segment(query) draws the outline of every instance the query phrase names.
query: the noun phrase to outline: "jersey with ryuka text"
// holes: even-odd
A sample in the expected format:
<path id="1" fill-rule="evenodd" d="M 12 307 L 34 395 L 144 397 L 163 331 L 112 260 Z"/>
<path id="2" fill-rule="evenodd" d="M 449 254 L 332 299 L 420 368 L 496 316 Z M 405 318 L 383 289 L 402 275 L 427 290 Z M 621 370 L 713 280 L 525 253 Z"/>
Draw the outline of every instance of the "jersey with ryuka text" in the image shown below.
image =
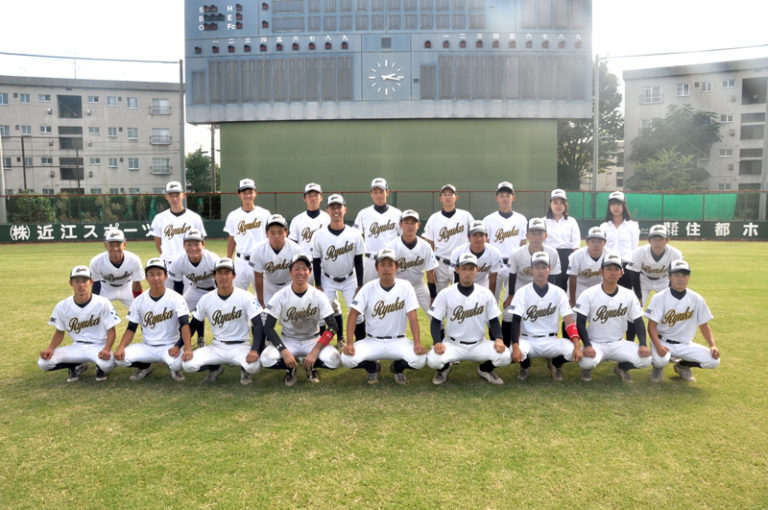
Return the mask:
<path id="1" fill-rule="evenodd" d="M 90 265 L 93 281 L 100 281 L 104 284 L 114 287 L 122 287 L 132 282 L 140 282 L 144 280 L 145 276 L 141 260 L 136 254 L 128 251 L 124 251 L 124 257 L 120 265 L 116 266 L 110 261 L 108 252 L 102 252 L 91 259 Z"/>
<path id="2" fill-rule="evenodd" d="M 257 244 L 266 238 L 266 224 L 270 216 L 270 212 L 266 209 L 256 205 L 252 211 L 246 211 L 241 207 L 230 212 L 227 217 L 223 230 L 233 237 L 236 245 L 236 253 L 246 255 L 250 253 Z"/>
<path id="3" fill-rule="evenodd" d="M 416 310 L 419 306 L 414 289 L 411 284 L 404 280 L 396 279 L 393 287 L 388 290 L 383 288 L 379 279 L 374 279 L 364 285 L 355 297 L 350 306 L 361 314 L 364 318 L 366 326 L 366 333 L 372 337 L 395 337 L 405 334 L 407 322 L 407 313 Z"/>
<path id="4" fill-rule="evenodd" d="M 422 235 L 426 239 L 433 242 L 435 256 L 440 258 L 449 260 L 453 250 L 467 242 L 468 238 L 469 229 L 474 219 L 469 212 L 461 209 L 454 209 L 453 213 L 450 217 L 445 215 L 443 211 L 439 211 L 431 215 L 426 224 Z"/>
<path id="5" fill-rule="evenodd" d="M 441 321 L 445 321 L 445 335 L 459 341 L 475 341 L 485 338 L 485 332 L 488 322 L 501 314 L 493 294 L 487 288 L 477 285 L 473 285 L 473 290 L 467 297 L 459 291 L 457 282 L 444 289 L 438 294 L 428 312 L 431 317 Z"/>
<path id="6" fill-rule="evenodd" d="M 404 244 L 402 237 L 398 237 L 387 247 L 394 250 L 396 254 L 398 267 L 397 277 L 408 281 L 413 285 L 417 285 L 422 283 L 424 278 L 425 272 L 435 269 L 438 265 L 430 245 L 420 238 L 416 238 L 414 247 L 410 248 Z"/>
<path id="7" fill-rule="evenodd" d="M 218 255 L 206 249 L 203 249 L 200 262 L 193 264 L 185 252 L 172 261 L 168 268 L 169 275 L 174 281 L 181 282 L 186 277 L 189 282 L 196 288 L 209 290 L 215 287 L 215 281 L 213 275 L 213 271 L 216 263 L 219 259 Z"/>
<path id="8" fill-rule="evenodd" d="M 512 211 L 510 217 L 504 217 L 498 210 L 484 217 L 483 221 L 486 226 L 488 234 L 488 241 L 499 250 L 503 258 L 508 259 L 514 250 L 520 247 L 522 241 L 526 240 L 527 226 L 527 221 L 526 217 L 518 212 Z"/>
<path id="9" fill-rule="evenodd" d="M 670 340 L 682 343 L 690 343 L 695 336 L 697 328 L 713 319 L 713 316 L 703 297 L 694 291 L 686 288 L 684 296 L 680 299 L 674 297 L 669 288 L 654 295 L 645 313 L 645 317 L 657 323 L 657 331 L 663 340 Z"/>
<path id="10" fill-rule="evenodd" d="M 318 324 L 322 323 L 324 318 L 334 313 L 329 301 L 323 292 L 310 285 L 304 293 L 298 294 L 293 290 L 292 286 L 288 286 L 281 289 L 273 295 L 266 307 L 267 312 L 281 323 L 281 336 L 298 339 L 307 339 L 316 337 L 318 333 Z"/>
<path id="11" fill-rule="evenodd" d="M 509 272 L 516 275 L 515 286 L 515 292 L 523 286 L 533 281 L 531 262 L 532 254 L 530 245 L 525 245 L 514 250 L 509 260 Z M 548 246 L 544 245 L 541 250 L 548 254 L 550 262 L 550 276 L 558 275 L 562 272 L 559 256 L 556 250 Z"/>
<path id="12" fill-rule="evenodd" d="M 250 259 L 249 264 L 253 271 L 263 274 L 264 279 L 269 282 L 276 285 L 283 285 L 291 280 L 289 267 L 292 259 L 295 255 L 302 253 L 298 244 L 286 238 L 282 249 L 276 252 L 271 245 L 269 239 L 265 239 L 256 245 L 250 253 Z"/>
<path id="13" fill-rule="evenodd" d="M 132 302 L 127 317 L 128 321 L 140 325 L 142 331 L 143 343 L 155 346 L 173 344 L 179 339 L 179 318 L 190 315 L 186 302 L 182 296 L 170 289 L 165 289 L 164 295 L 156 300 L 150 296 L 149 290 L 145 291 Z"/>
<path id="14" fill-rule="evenodd" d="M 254 295 L 240 288 L 234 288 L 232 294 L 223 299 L 216 289 L 206 294 L 200 299 L 194 312 L 194 318 L 201 322 L 208 318 L 215 341 L 225 342 L 240 341 L 249 341 L 251 336 L 250 331 L 251 319 L 261 314 L 262 308 Z"/>
<path id="15" fill-rule="evenodd" d="M 572 312 L 566 293 L 558 286 L 547 283 L 547 292 L 541 297 L 534 288 L 534 284 L 530 282 L 515 293 L 511 304 L 507 311 L 521 317 L 521 335 L 536 336 L 547 336 L 553 333 L 558 334 L 561 317 L 571 316 Z"/>
<path id="16" fill-rule="evenodd" d="M 494 246 L 489 243 L 485 243 L 483 252 L 479 255 L 472 251 L 470 243 L 467 243 L 454 249 L 451 254 L 450 259 L 450 265 L 455 270 L 462 255 L 466 253 L 471 253 L 477 257 L 478 263 L 478 271 L 475 277 L 475 283 L 488 288 L 489 285 L 489 275 L 492 273 L 500 273 L 505 267 L 501 254 Z"/>
<path id="17" fill-rule="evenodd" d="M 329 231 L 329 227 L 323 228 L 315 233 L 313 244 L 313 258 L 321 259 L 321 268 L 324 273 L 333 278 L 347 278 L 354 270 L 354 257 L 365 253 L 364 243 L 361 233 L 353 227 L 346 226 L 338 236 Z"/>
<path id="18" fill-rule="evenodd" d="M 582 292 L 588 288 L 601 283 L 603 278 L 600 275 L 600 271 L 604 257 L 608 253 L 604 248 L 601 254 L 597 259 L 593 259 L 589 253 L 587 247 L 582 247 L 569 255 L 569 262 L 567 274 L 576 276 L 576 297 L 580 296 Z"/>
<path id="19" fill-rule="evenodd" d="M 653 255 L 650 244 L 646 244 L 634 250 L 631 261 L 627 267 L 627 269 L 640 273 L 641 284 L 645 287 L 653 286 L 660 287 L 666 287 L 668 271 L 671 263 L 675 260 L 682 259 L 682 253 L 676 248 L 666 245 L 663 253 L 657 260 Z M 657 285 L 663 280 L 662 285 Z"/>
<path id="20" fill-rule="evenodd" d="M 314 234 L 319 230 L 326 227 L 330 224 L 330 216 L 324 211 L 318 210 L 318 214 L 314 218 L 305 211 L 297 215 L 291 220 L 289 234 L 289 238 L 298 244 L 301 248 L 303 253 L 311 258 L 313 257 L 312 248 Z"/>
<path id="21" fill-rule="evenodd" d="M 113 327 L 121 321 L 111 302 L 106 298 L 92 294 L 91 299 L 83 306 L 78 305 L 71 296 L 57 303 L 53 311 L 48 324 L 55 327 L 59 331 L 68 333 L 73 342 L 82 342 L 104 344 L 106 340 L 107 331 Z"/>
<path id="22" fill-rule="evenodd" d="M 617 290 L 613 295 L 609 295 L 603 290 L 602 285 L 596 285 L 585 290 L 579 297 L 573 311 L 586 317 L 588 322 L 587 329 L 590 342 L 595 343 L 608 343 L 621 340 L 626 331 L 628 322 L 632 322 L 643 315 L 642 308 L 634 292 L 621 286 L 617 286 Z"/>
<path id="23" fill-rule="evenodd" d="M 379 250 L 385 248 L 402 233 L 399 226 L 401 211 L 397 208 L 388 205 L 385 212 L 380 213 L 372 206 L 365 208 L 360 211 L 355 219 L 353 226 L 362 233 L 365 242 L 366 252 L 375 255 Z"/>
<path id="24" fill-rule="evenodd" d="M 151 224 L 151 231 L 153 236 L 161 238 L 161 257 L 167 262 L 172 261 L 175 257 L 184 252 L 183 241 L 185 234 L 191 229 L 197 229 L 205 236 L 207 235 L 201 217 L 196 213 L 187 209 L 178 214 L 174 213 L 168 209 L 156 215 Z"/>

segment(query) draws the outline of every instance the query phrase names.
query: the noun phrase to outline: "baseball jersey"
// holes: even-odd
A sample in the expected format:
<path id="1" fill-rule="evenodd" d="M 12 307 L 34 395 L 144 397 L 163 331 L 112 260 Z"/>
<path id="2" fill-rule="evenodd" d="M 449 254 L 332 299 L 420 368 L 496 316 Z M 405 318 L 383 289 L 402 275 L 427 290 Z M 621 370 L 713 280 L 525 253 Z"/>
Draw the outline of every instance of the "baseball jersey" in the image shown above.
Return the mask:
<path id="1" fill-rule="evenodd" d="M 225 222 L 224 231 L 234 238 L 237 253 L 247 255 L 252 251 L 256 244 L 266 239 L 266 223 L 270 216 L 270 212 L 266 209 L 256 205 L 252 211 L 246 211 L 241 207 L 237 208 L 229 213 Z"/>
<path id="2" fill-rule="evenodd" d="M 323 292 L 313 287 L 309 286 L 303 294 L 299 295 L 289 286 L 281 289 L 273 295 L 266 307 L 267 312 L 281 323 L 281 335 L 291 338 L 304 339 L 315 337 L 318 333 L 318 324 L 322 323 L 324 318 L 334 313 L 329 301 Z"/>
<path id="3" fill-rule="evenodd" d="M 353 227 L 346 226 L 339 235 L 333 234 L 327 227 L 317 231 L 313 237 L 313 258 L 320 258 L 322 271 L 331 277 L 347 277 L 354 269 L 354 256 L 365 254 L 364 242 L 361 233 Z"/>
<path id="4" fill-rule="evenodd" d="M 366 250 L 369 253 L 374 254 L 386 247 L 401 234 L 401 230 L 399 226 L 400 217 L 402 213 L 399 209 L 388 205 L 385 212 L 379 213 L 372 205 L 360 211 L 355 219 L 353 226 L 361 232 L 364 238 Z"/>
<path id="5" fill-rule="evenodd" d="M 511 273 L 516 275 L 515 286 L 515 292 L 523 286 L 533 281 L 531 262 L 532 254 L 530 250 L 530 245 L 525 245 L 516 249 L 509 258 L 509 269 Z M 559 275 L 562 270 L 560 264 L 559 256 L 556 250 L 548 246 L 544 245 L 541 251 L 545 252 L 549 255 L 551 272 L 550 270 L 550 276 Z"/>
<path id="6" fill-rule="evenodd" d="M 604 257 L 608 253 L 604 248 L 597 260 L 593 259 L 588 251 L 588 247 L 583 247 L 569 255 L 569 262 L 567 274 L 576 276 L 576 295 L 577 299 L 582 292 L 588 288 L 601 283 L 602 279 L 600 275 L 600 271 Z"/>
<path id="7" fill-rule="evenodd" d="M 453 214 L 449 217 L 445 216 L 442 211 L 438 211 L 430 216 L 426 224 L 422 235 L 426 239 L 434 243 L 434 252 L 436 257 L 450 260 L 451 252 L 456 248 L 467 242 L 467 238 L 470 226 L 474 220 L 471 214 L 467 211 L 460 209 L 455 209 Z"/>
<path id="8" fill-rule="evenodd" d="M 461 256 L 466 253 L 471 253 L 477 257 L 478 261 L 478 271 L 475 277 L 475 283 L 488 288 L 489 285 L 489 275 L 492 273 L 498 273 L 502 271 L 505 266 L 502 259 L 501 253 L 493 246 L 489 243 L 485 243 L 483 253 L 479 255 L 471 251 L 471 246 L 468 242 L 463 245 L 456 248 L 452 251 L 450 258 L 450 263 L 452 268 L 456 268 Z"/>
<path id="9" fill-rule="evenodd" d="M 149 294 L 149 290 L 145 291 L 132 302 L 127 318 L 130 322 L 140 325 L 142 330 L 143 343 L 155 346 L 175 343 L 180 338 L 178 318 L 191 314 L 182 296 L 170 289 L 165 289 L 164 295 L 156 301 Z"/>
<path id="10" fill-rule="evenodd" d="M 394 250 L 396 254 L 398 267 L 397 277 L 405 280 L 409 282 L 413 285 L 417 285 L 423 282 L 425 272 L 435 269 L 438 265 L 433 253 L 431 246 L 423 240 L 417 237 L 415 246 L 412 249 L 405 245 L 401 236 L 390 243 L 389 248 Z"/>
<path id="11" fill-rule="evenodd" d="M 611 220 L 600 224 L 600 226 L 606 234 L 607 241 L 605 246 L 609 251 L 617 254 L 621 257 L 623 262 L 629 262 L 635 249 L 636 249 L 639 243 L 639 225 L 636 221 L 630 220 L 625 220 L 617 228 Z"/>
<path id="12" fill-rule="evenodd" d="M 529 283 L 516 292 L 508 311 L 521 317 L 521 334 L 531 336 L 549 335 L 558 332 L 560 324 L 560 318 L 571 315 L 572 311 L 565 292 L 558 286 L 551 284 L 547 284 L 547 291 L 543 297 L 538 295 L 533 283 Z"/>
<path id="13" fill-rule="evenodd" d="M 557 221 L 552 218 L 543 218 L 547 229 L 547 236 L 544 241 L 544 245 L 549 246 L 555 249 L 579 249 L 581 242 L 581 235 L 577 221 L 572 216 L 564 217 Z"/>
<path id="14" fill-rule="evenodd" d="M 487 288 L 475 284 L 469 296 L 465 296 L 460 292 L 456 283 L 443 290 L 438 294 L 428 312 L 431 317 L 441 321 L 445 320 L 445 335 L 462 341 L 470 341 L 484 339 L 487 322 L 498 317 L 501 313 L 493 295 Z"/>
<path id="15" fill-rule="evenodd" d="M 641 285 L 645 287 L 653 286 L 661 283 L 664 288 L 668 285 L 666 283 L 668 270 L 672 261 L 684 258 L 679 250 L 669 245 L 665 246 L 664 252 L 658 261 L 653 256 L 650 243 L 638 248 L 634 251 L 630 262 L 627 268 L 640 274 Z M 663 283 L 658 281 L 663 279 Z"/>
<path id="16" fill-rule="evenodd" d="M 174 281 L 181 282 L 184 277 L 194 286 L 200 289 L 211 289 L 215 287 L 215 281 L 213 275 L 213 271 L 215 264 L 219 259 L 218 255 L 206 249 L 202 249 L 201 259 L 197 264 L 193 264 L 186 253 L 182 253 L 172 261 L 168 268 L 169 275 Z"/>
<path id="17" fill-rule="evenodd" d="M 405 333 L 407 322 L 407 313 L 416 310 L 419 306 L 414 289 L 411 284 L 404 280 L 396 279 L 393 287 L 388 291 L 383 288 L 379 279 L 375 279 L 365 284 L 357 294 L 349 307 L 358 311 L 364 318 L 366 326 L 366 333 L 372 337 L 396 337 Z"/>
<path id="18" fill-rule="evenodd" d="M 483 221 L 486 226 L 488 233 L 488 239 L 491 244 L 498 249 L 504 259 L 508 259 L 513 251 L 519 247 L 521 242 L 526 239 L 527 227 L 527 220 L 525 216 L 517 212 L 513 212 L 508 218 L 503 216 L 498 210 L 484 217 Z"/>
<path id="19" fill-rule="evenodd" d="M 263 311 L 254 295 L 240 288 L 234 288 L 232 293 L 224 299 L 214 290 L 204 295 L 198 303 L 193 317 L 201 322 L 208 318 L 215 341 L 229 342 L 234 341 L 248 341 L 250 337 L 251 318 L 258 316 Z"/>
<path id="20" fill-rule="evenodd" d="M 330 224 L 330 216 L 325 212 L 318 209 L 318 215 L 313 218 L 305 211 L 297 215 L 291 220 L 289 234 L 289 238 L 298 244 L 301 248 L 303 253 L 312 258 L 312 242 L 314 234 L 319 230 Z"/>
<path id="21" fill-rule="evenodd" d="M 603 290 L 602 285 L 596 285 L 585 290 L 579 297 L 573 311 L 586 316 L 588 321 L 587 330 L 590 342 L 595 343 L 608 343 L 620 340 L 626 331 L 628 322 L 632 322 L 643 315 L 641 306 L 634 292 L 619 285 L 616 292 L 612 297 Z"/>
<path id="22" fill-rule="evenodd" d="M 302 252 L 300 246 L 290 239 L 286 239 L 283 247 L 279 252 L 275 252 L 270 243 L 269 239 L 265 239 L 257 244 L 250 253 L 250 259 L 249 264 L 254 272 L 262 273 L 265 280 L 276 285 L 283 285 L 291 280 L 289 266 L 293 256 Z"/>
<path id="23" fill-rule="evenodd" d="M 106 342 L 107 331 L 113 327 L 121 321 L 113 306 L 109 300 L 93 293 L 90 300 L 83 306 L 78 305 L 71 296 L 57 303 L 53 311 L 48 324 L 55 327 L 59 331 L 63 331 L 68 333 L 73 342 L 97 343 L 102 344 Z"/>
<path id="24" fill-rule="evenodd" d="M 657 323 L 657 331 L 663 340 L 671 340 L 683 343 L 689 343 L 693 340 L 697 328 L 714 318 L 702 296 L 687 288 L 685 294 L 680 300 L 674 297 L 668 288 L 653 296 L 645 313 L 645 317 Z"/>
<path id="25" fill-rule="evenodd" d="M 184 235 L 191 229 L 198 229 L 204 236 L 207 235 L 201 217 L 196 213 L 185 208 L 182 213 L 177 214 L 168 209 L 156 215 L 151 224 L 151 232 L 153 236 L 161 238 L 161 257 L 166 261 L 172 261 L 179 253 L 184 253 L 183 244 Z"/>
<path id="26" fill-rule="evenodd" d="M 146 279 L 140 258 L 135 254 L 125 250 L 123 260 L 119 266 L 115 266 L 109 259 L 109 253 L 103 252 L 93 257 L 90 262 L 90 268 L 92 275 L 93 281 L 100 281 L 105 284 L 115 287 L 122 287 L 132 282 L 140 282 Z"/>

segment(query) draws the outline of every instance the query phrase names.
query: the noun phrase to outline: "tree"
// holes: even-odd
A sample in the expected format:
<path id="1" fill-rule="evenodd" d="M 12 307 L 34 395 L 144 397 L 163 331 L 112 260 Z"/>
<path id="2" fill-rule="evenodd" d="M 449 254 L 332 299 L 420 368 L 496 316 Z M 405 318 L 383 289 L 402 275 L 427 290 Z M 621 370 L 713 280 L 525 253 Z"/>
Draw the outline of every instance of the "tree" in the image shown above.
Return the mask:
<path id="1" fill-rule="evenodd" d="M 192 192 L 204 193 L 211 191 L 210 171 L 211 159 L 207 154 L 203 152 L 202 148 L 199 148 L 194 152 L 187 154 L 186 161 L 186 173 L 187 183 Z M 216 165 L 216 189 L 219 189 L 219 174 L 220 170 L 219 165 Z"/>
<path id="2" fill-rule="evenodd" d="M 558 187 L 569 189 L 578 189 L 583 175 L 592 168 L 593 150 L 593 121 L 585 119 L 579 120 L 558 120 Z M 620 109 L 622 96 L 618 89 L 618 78 L 609 72 L 605 61 L 601 61 L 599 69 L 599 88 L 600 92 L 599 111 L 600 118 L 599 129 L 598 168 L 603 170 L 612 163 L 612 159 L 616 156 L 616 140 L 623 138 L 623 117 Z"/>
<path id="3" fill-rule="evenodd" d="M 697 166 L 697 156 L 690 154 L 683 154 L 672 149 L 662 149 L 658 154 L 639 163 L 635 166 L 632 176 L 627 179 L 627 188 L 639 191 L 670 190 L 700 190 L 705 188 L 705 183 L 710 174 L 704 169 Z"/>
<path id="4" fill-rule="evenodd" d="M 31 196 L 28 190 L 24 190 L 23 192 L 8 199 L 8 218 L 11 223 L 44 223 L 51 222 L 56 220 L 56 211 L 49 198 L 40 196 Z"/>

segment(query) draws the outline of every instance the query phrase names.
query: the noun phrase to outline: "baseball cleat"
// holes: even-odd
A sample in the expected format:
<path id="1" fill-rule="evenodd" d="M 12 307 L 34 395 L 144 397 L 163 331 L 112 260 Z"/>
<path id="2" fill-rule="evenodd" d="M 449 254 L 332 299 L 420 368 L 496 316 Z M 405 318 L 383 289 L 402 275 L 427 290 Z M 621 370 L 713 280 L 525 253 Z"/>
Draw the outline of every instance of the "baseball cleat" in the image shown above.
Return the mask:
<path id="1" fill-rule="evenodd" d="M 616 365 L 613 370 L 616 375 L 625 383 L 631 383 L 634 381 L 629 373 L 629 371 L 621 369 L 618 365 Z"/>
<path id="2" fill-rule="evenodd" d="M 296 374 L 296 370 L 297 369 L 294 368 L 286 370 L 286 373 L 284 377 L 284 382 L 285 386 L 290 387 L 294 386 L 296 384 L 297 380 Z"/>
<path id="3" fill-rule="evenodd" d="M 101 369 L 99 368 L 96 373 L 95 380 L 98 382 L 102 382 L 107 380 L 108 378 L 108 374 Z"/>
<path id="4" fill-rule="evenodd" d="M 478 366 L 477 372 L 478 376 L 486 381 L 491 384 L 498 385 L 502 385 L 503 381 L 494 371 L 488 372 L 481 370 Z"/>
<path id="5" fill-rule="evenodd" d="M 663 370 L 662 368 L 653 367 L 651 375 L 649 377 L 649 381 L 653 383 L 657 383 L 661 382 L 662 378 Z"/>
<path id="6" fill-rule="evenodd" d="M 316 369 L 312 368 L 314 369 L 306 370 L 307 380 L 311 383 L 319 383 L 320 381 L 319 375 Z"/>
<path id="7" fill-rule="evenodd" d="M 562 382 L 563 378 L 562 367 L 556 367 L 553 365 L 551 369 L 553 381 L 558 382 Z"/>
<path id="8" fill-rule="evenodd" d="M 367 382 L 369 384 L 377 384 L 379 381 L 379 374 L 381 370 L 381 364 L 377 360 L 376 364 L 376 368 L 374 372 L 370 372 L 368 373 Z"/>
<path id="9" fill-rule="evenodd" d="M 528 379 L 530 370 L 529 368 L 520 368 L 519 373 L 518 371 L 517 379 L 521 381 L 525 381 Z"/>
<path id="10" fill-rule="evenodd" d="M 592 381 L 592 369 L 583 369 L 581 375 L 581 380 L 587 382 L 588 382 Z"/>
<path id="11" fill-rule="evenodd" d="M 692 373 L 691 368 L 686 366 L 680 365 L 680 363 L 674 364 L 674 371 L 681 377 L 683 381 L 688 382 L 696 382 L 696 380 Z"/>
<path id="12" fill-rule="evenodd" d="M 170 374 L 174 381 L 180 382 L 185 380 L 185 376 L 183 374 L 181 370 L 172 370 L 171 369 Z"/>
<path id="13" fill-rule="evenodd" d="M 205 340 L 200 338 L 198 338 L 197 343 L 197 348 L 201 348 L 205 346 Z"/>
<path id="14" fill-rule="evenodd" d="M 215 370 L 209 370 L 208 374 L 204 380 L 204 382 L 209 383 L 215 382 L 223 372 L 224 371 L 224 367 L 225 366 L 221 365 Z"/>
<path id="15" fill-rule="evenodd" d="M 132 381 L 137 381 L 143 379 L 154 371 L 152 364 L 148 367 L 143 369 L 139 369 L 132 375 L 128 378 Z"/>
<path id="16" fill-rule="evenodd" d="M 78 381 L 80 377 L 88 368 L 89 364 L 86 362 L 78 365 L 74 368 L 69 369 L 69 376 L 66 382 L 74 382 Z"/>
<path id="17" fill-rule="evenodd" d="M 346 346 L 346 342 L 344 338 L 337 338 L 337 349 L 340 351 Z"/>
<path id="18" fill-rule="evenodd" d="M 399 372 L 394 374 L 394 380 L 397 384 L 404 385 L 407 383 L 407 379 L 406 375 L 402 372 Z"/>
<path id="19" fill-rule="evenodd" d="M 432 380 L 433 384 L 438 385 L 443 384 L 446 380 L 452 369 L 452 365 L 449 363 L 445 369 L 436 371 L 434 376 Z"/>
<path id="20" fill-rule="evenodd" d="M 241 385 L 248 385 L 252 383 L 252 379 L 251 374 L 248 373 L 245 369 L 241 368 L 240 381 Z"/>

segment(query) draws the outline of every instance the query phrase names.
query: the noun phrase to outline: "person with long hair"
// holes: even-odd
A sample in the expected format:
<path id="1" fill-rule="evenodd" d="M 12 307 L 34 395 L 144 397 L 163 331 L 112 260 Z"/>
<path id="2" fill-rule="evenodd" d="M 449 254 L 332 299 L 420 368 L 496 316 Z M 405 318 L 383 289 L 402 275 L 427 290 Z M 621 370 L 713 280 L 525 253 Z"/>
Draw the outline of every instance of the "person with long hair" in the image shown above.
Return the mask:
<path id="1" fill-rule="evenodd" d="M 569 277 L 566 270 L 569 257 L 574 251 L 580 248 L 581 238 L 580 231 L 577 221 L 568 214 L 568 204 L 566 192 L 561 189 L 555 189 L 550 194 L 548 210 L 545 219 L 547 230 L 547 237 L 543 243 L 557 250 L 562 270 L 560 274 L 551 276 L 548 280 L 567 292 Z"/>

